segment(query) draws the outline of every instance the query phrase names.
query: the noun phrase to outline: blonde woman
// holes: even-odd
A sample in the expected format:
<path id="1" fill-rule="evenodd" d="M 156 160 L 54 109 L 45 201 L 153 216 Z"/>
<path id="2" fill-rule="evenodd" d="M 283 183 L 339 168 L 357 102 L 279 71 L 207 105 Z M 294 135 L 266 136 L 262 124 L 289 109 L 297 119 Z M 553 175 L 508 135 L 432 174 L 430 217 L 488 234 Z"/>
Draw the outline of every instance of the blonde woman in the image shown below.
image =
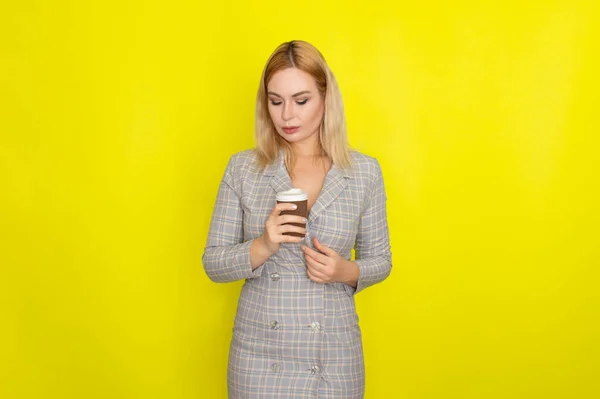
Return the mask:
<path id="1" fill-rule="evenodd" d="M 380 165 L 376 159 L 352 150 L 348 147 L 342 98 L 334 77 L 320 52 L 308 42 L 292 41 L 280 45 L 269 58 L 263 72 L 257 96 L 256 117 L 256 148 L 235 154 L 230 158 L 219 188 L 203 260 L 206 273 L 214 282 L 231 282 L 244 279 L 234 323 L 228 366 L 228 398 L 363 398 L 365 381 L 362 339 L 353 295 L 383 280 L 391 273 L 391 257 L 386 209 L 386 196 Z M 280 213 L 295 207 L 288 203 L 276 204 L 276 193 L 298 187 L 308 194 L 308 218 Z M 353 247 L 356 253 L 356 260 L 350 261 Z M 283 233 L 298 233 L 299 237 Z"/>

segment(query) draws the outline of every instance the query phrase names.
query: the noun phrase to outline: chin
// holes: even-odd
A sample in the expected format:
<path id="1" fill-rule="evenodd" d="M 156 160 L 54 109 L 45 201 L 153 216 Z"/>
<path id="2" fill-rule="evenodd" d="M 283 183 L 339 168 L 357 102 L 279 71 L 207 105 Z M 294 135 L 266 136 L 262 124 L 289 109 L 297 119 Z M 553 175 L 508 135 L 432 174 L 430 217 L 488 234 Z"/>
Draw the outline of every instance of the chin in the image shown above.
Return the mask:
<path id="1" fill-rule="evenodd" d="M 279 133 L 280 137 L 284 139 L 286 141 L 292 143 L 300 141 L 302 141 L 305 137 L 301 135 L 296 134 L 292 134 L 290 135 L 283 133 Z"/>

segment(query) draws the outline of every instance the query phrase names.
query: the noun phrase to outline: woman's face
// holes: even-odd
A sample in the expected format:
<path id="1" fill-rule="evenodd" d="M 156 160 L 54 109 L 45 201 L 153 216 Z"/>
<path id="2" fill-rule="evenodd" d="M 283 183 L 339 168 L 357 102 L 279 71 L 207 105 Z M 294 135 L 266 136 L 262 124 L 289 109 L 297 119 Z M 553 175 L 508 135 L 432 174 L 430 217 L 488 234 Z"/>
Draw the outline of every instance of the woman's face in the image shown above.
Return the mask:
<path id="1" fill-rule="evenodd" d="M 296 68 L 288 68 L 277 72 L 273 75 L 267 86 L 268 96 L 268 107 L 269 113 L 278 134 L 288 142 L 294 143 L 318 137 L 319 128 L 324 115 L 324 100 L 318 91 L 314 78 L 309 74 Z"/>

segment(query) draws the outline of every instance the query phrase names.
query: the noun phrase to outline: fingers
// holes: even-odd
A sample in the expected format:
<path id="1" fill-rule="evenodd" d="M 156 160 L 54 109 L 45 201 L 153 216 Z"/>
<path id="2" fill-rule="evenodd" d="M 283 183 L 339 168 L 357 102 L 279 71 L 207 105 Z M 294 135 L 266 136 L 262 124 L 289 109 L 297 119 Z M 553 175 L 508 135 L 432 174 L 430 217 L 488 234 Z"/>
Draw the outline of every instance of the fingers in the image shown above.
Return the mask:
<path id="1" fill-rule="evenodd" d="M 275 217 L 279 216 L 281 212 L 286 211 L 292 211 L 297 209 L 297 205 L 292 203 L 277 203 L 270 214 Z"/>
<path id="2" fill-rule="evenodd" d="M 300 227 L 289 225 L 284 225 L 280 226 L 271 226 L 267 227 L 266 231 L 266 235 L 269 241 L 277 244 L 284 243 L 299 243 L 303 241 L 306 233 L 305 229 Z M 298 233 L 303 235 L 299 237 L 294 235 L 284 234 L 286 233 Z"/>
<path id="3" fill-rule="evenodd" d="M 305 270 L 307 271 L 307 275 L 309 278 L 309 279 L 318 283 L 324 283 L 326 282 L 323 278 L 319 276 L 312 270 L 308 268 Z"/>
<path id="4" fill-rule="evenodd" d="M 331 276 L 327 272 L 328 269 L 318 262 L 309 256 L 305 256 L 307 265 L 306 271 L 309 278 L 314 281 L 323 283 L 331 281 Z"/>
<path id="5" fill-rule="evenodd" d="M 329 278 L 324 274 L 319 272 L 313 268 L 307 266 L 306 270 L 307 276 L 312 280 L 316 282 L 323 283 L 329 282 Z"/>
<path id="6" fill-rule="evenodd" d="M 304 235 L 306 234 L 306 228 L 289 224 L 285 224 L 283 225 L 277 226 L 277 231 L 279 234 L 288 233 L 298 233 Z"/>
<path id="7" fill-rule="evenodd" d="M 304 237 L 300 237 L 287 235 L 282 235 L 281 242 L 292 243 L 299 243 L 303 241 L 304 239 Z"/>
<path id="8" fill-rule="evenodd" d="M 318 250 L 322 252 L 327 252 L 324 254 L 316 251 L 304 245 L 302 249 L 305 255 L 307 275 L 312 281 L 323 283 L 329 283 L 337 280 L 333 280 L 336 273 L 337 263 L 336 259 L 340 256 L 333 250 L 323 245 L 315 239 L 314 241 Z"/>
<path id="9" fill-rule="evenodd" d="M 306 218 L 300 215 L 287 213 L 297 209 L 297 205 L 290 203 L 280 203 L 276 204 L 270 216 L 274 219 L 276 224 L 279 225 L 290 223 L 305 224 L 306 222 Z M 286 212 L 283 214 L 281 213 Z"/>
<path id="10" fill-rule="evenodd" d="M 329 257 L 314 250 L 306 246 L 303 246 L 303 250 L 307 257 L 308 256 L 323 264 L 327 264 L 329 259 Z"/>
<path id="11" fill-rule="evenodd" d="M 314 237 L 313 241 L 314 245 L 319 251 L 328 256 L 332 256 L 337 254 L 335 251 L 324 245 L 315 237 Z"/>
<path id="12" fill-rule="evenodd" d="M 274 207 L 266 222 L 267 227 L 275 225 L 277 233 L 294 232 L 302 234 L 306 234 L 305 224 L 306 226 L 306 218 L 302 216 L 289 214 L 281 215 L 280 212 L 288 210 L 292 210 L 296 208 L 296 204 L 286 203 L 280 203 Z M 294 226 L 294 224 L 299 225 L 303 226 Z"/>
<path id="13" fill-rule="evenodd" d="M 297 205 L 290 203 L 281 203 L 275 205 L 265 224 L 265 233 L 267 241 L 276 244 L 284 243 L 288 242 L 293 243 L 299 243 L 305 238 L 293 236 L 285 233 L 296 233 L 306 236 L 306 218 L 296 215 L 286 214 L 282 216 L 280 212 L 297 210 Z"/>
<path id="14" fill-rule="evenodd" d="M 315 272 L 319 274 L 325 274 L 326 266 L 308 255 L 306 255 L 305 258 L 307 266 L 307 268 L 311 269 Z"/>
<path id="15" fill-rule="evenodd" d="M 276 217 L 276 223 L 280 225 L 283 224 L 292 223 L 305 224 L 306 222 L 306 218 L 296 215 L 282 215 Z"/>

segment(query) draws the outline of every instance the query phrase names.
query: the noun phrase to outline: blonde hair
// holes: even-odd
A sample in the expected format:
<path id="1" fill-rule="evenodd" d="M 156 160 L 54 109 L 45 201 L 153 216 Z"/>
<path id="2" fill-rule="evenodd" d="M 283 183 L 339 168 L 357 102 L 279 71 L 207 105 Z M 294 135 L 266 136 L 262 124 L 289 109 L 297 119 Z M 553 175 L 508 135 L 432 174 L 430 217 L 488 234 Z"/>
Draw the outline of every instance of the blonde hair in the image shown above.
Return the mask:
<path id="1" fill-rule="evenodd" d="M 297 68 L 311 75 L 315 80 L 319 92 L 324 99 L 324 116 L 319 129 L 319 141 L 321 146 L 322 154 L 329 156 L 334 164 L 341 168 L 350 168 L 351 164 L 342 97 L 335 78 L 319 50 L 309 43 L 304 41 L 297 40 L 284 43 L 277 47 L 268 59 L 262 74 L 257 95 L 255 130 L 257 160 L 259 167 L 263 168 L 278 159 L 280 150 L 283 150 L 286 168 L 291 171 L 295 161 L 295 157 L 291 145 L 276 132 L 268 110 L 268 101 L 267 86 L 270 80 L 276 72 L 289 68 Z"/>

